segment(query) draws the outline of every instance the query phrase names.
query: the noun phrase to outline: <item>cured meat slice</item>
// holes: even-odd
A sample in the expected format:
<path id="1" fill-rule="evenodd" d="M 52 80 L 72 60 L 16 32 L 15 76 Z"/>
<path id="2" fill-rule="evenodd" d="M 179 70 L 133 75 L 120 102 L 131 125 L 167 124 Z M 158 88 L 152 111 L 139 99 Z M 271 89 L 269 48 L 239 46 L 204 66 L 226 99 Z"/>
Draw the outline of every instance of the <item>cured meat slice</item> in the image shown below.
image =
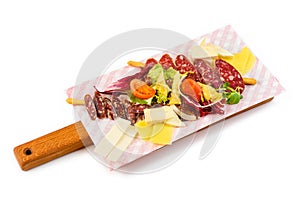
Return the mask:
<path id="1" fill-rule="evenodd" d="M 103 102 L 103 98 L 99 91 L 96 91 L 94 95 L 93 102 L 95 106 L 97 113 L 97 117 L 100 119 L 107 118 L 106 113 L 105 108 L 106 110 L 106 105 L 104 101 Z"/>
<path id="2" fill-rule="evenodd" d="M 214 69 L 210 66 L 204 60 L 200 59 L 196 59 L 194 62 L 194 65 L 198 73 L 202 76 L 203 82 L 205 84 L 210 85 L 215 88 L 217 88 L 223 83 L 221 79 L 220 75 L 218 71 Z"/>
<path id="3" fill-rule="evenodd" d="M 116 110 L 114 108 L 112 104 L 112 102 L 109 98 L 105 97 L 104 96 L 103 101 L 105 104 L 105 113 L 107 118 L 114 120 L 117 116 Z"/>
<path id="4" fill-rule="evenodd" d="M 121 101 L 118 97 L 112 96 L 112 105 L 116 113 L 116 117 L 117 116 L 121 118 L 126 119 L 126 115 L 123 103 Z"/>
<path id="5" fill-rule="evenodd" d="M 171 58 L 169 54 L 164 54 L 159 61 L 159 62 L 162 66 L 163 68 L 167 69 L 171 67 L 175 69 L 175 65 L 172 58 Z"/>
<path id="6" fill-rule="evenodd" d="M 151 68 L 156 64 L 158 64 L 158 61 L 153 58 L 148 58 L 150 59 L 146 59 L 148 60 L 146 61 L 144 69 L 148 69 L 148 72 L 150 68 Z M 142 72 L 145 70 L 140 71 Z"/>
<path id="7" fill-rule="evenodd" d="M 154 65 L 159 63 L 153 58 L 151 58 L 146 61 L 145 66 L 141 71 L 129 76 L 124 77 L 113 83 L 106 89 L 111 90 L 119 90 L 123 91 L 128 90 L 130 89 L 130 85 L 127 83 L 131 83 L 129 82 L 134 79 L 139 79 L 143 80 L 145 76 Z"/>
<path id="8" fill-rule="evenodd" d="M 87 93 L 84 97 L 85 105 L 87 111 L 89 115 L 92 120 L 95 120 L 97 116 L 97 111 L 94 103 L 92 97 L 88 94 Z"/>
<path id="9" fill-rule="evenodd" d="M 143 120 L 144 118 L 144 109 L 152 107 L 150 105 L 142 104 L 136 104 L 132 103 L 127 100 L 125 100 L 124 104 L 124 108 L 127 119 L 132 122 L 131 123 L 132 125 L 136 123 L 139 120 Z"/>
<path id="10" fill-rule="evenodd" d="M 176 65 L 174 69 L 175 69 L 181 73 L 182 74 L 186 73 L 187 72 L 191 72 L 192 76 L 189 76 L 189 78 L 191 78 L 195 80 L 196 81 L 202 82 L 202 78 L 200 74 L 197 71 L 194 66 L 185 56 L 181 54 L 182 55 L 178 55 L 175 60 L 175 65 Z"/>
<path id="11" fill-rule="evenodd" d="M 230 87 L 237 91 L 241 93 L 244 91 L 245 85 L 242 77 L 240 73 L 231 65 L 223 60 L 219 59 L 218 58 L 215 62 L 216 68 L 218 71 L 221 77 L 220 77 L 223 82 L 228 82 Z"/>
<path id="12" fill-rule="evenodd" d="M 194 66 L 193 65 L 185 56 L 181 54 L 182 55 L 178 55 L 175 60 L 176 67 L 174 68 L 177 70 L 182 74 L 189 71 L 191 72 L 195 72 L 196 71 Z"/>

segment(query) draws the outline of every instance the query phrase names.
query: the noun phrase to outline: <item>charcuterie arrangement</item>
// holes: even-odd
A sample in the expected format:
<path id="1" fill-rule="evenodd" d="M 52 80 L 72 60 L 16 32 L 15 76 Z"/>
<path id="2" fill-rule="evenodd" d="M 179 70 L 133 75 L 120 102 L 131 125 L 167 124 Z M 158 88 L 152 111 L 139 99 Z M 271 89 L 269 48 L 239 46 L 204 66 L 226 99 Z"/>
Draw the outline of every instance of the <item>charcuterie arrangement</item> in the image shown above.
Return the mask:
<path id="1" fill-rule="evenodd" d="M 172 106 L 182 120 L 195 120 L 199 117 L 205 116 L 209 114 L 224 114 L 222 109 L 225 103 L 230 104 L 237 104 L 242 98 L 242 94 L 245 89 L 245 85 L 244 80 L 240 72 L 233 66 L 224 60 L 220 54 L 206 55 L 210 57 L 195 58 L 193 62 L 184 55 L 177 55 L 174 59 L 168 54 L 164 54 L 158 61 L 153 58 L 149 58 L 145 63 L 129 61 L 130 65 L 141 67 L 141 71 L 133 75 L 125 77 L 111 84 L 106 91 L 100 91 L 96 90 L 93 97 L 88 94 L 85 97 L 85 104 L 92 120 L 105 118 L 114 119 L 118 117 L 129 120 L 133 125 L 139 121 L 144 119 L 144 109 L 149 109 L 164 106 Z M 234 57 L 234 54 L 227 54 L 223 57 Z M 219 49 L 222 47 L 214 47 Z"/>
<path id="2" fill-rule="evenodd" d="M 183 138 L 195 133 L 199 133 L 206 128 L 209 137 L 208 130 L 217 131 L 210 126 L 243 112 L 268 102 L 285 90 L 277 79 L 251 51 L 230 25 L 228 25 L 205 35 L 154 55 L 143 54 L 145 59 L 141 61 L 136 60 L 140 52 L 124 59 L 117 59 L 123 61 L 119 64 L 112 62 L 107 66 L 101 62 L 104 57 L 103 51 L 95 51 L 85 66 L 87 70 L 83 70 L 78 79 L 86 78 L 86 75 L 92 72 L 96 77 L 77 84 L 67 89 L 67 103 L 73 104 L 75 123 L 18 146 L 14 148 L 14 153 L 21 168 L 27 170 L 81 148 L 86 147 L 96 160 L 112 169 L 117 169 L 126 165 L 165 146 L 169 146 L 168 150 L 175 150 L 173 155 L 167 154 L 168 158 L 183 150 L 173 143 Z M 207 150 L 212 141 L 205 138 L 202 148 Z M 95 68 L 101 72 L 94 73 Z M 127 61 L 127 67 L 123 64 Z M 151 163 L 156 163 L 151 159 Z"/>
<path id="3" fill-rule="evenodd" d="M 242 97 L 242 94 L 245 88 L 245 84 L 242 76 L 237 69 L 220 57 L 209 57 L 205 59 L 194 59 L 193 64 L 185 55 L 179 55 L 174 59 L 168 54 L 164 54 L 158 61 L 153 58 L 148 59 L 145 64 L 134 61 L 133 67 L 138 64 L 143 67 L 140 72 L 130 76 L 125 77 L 110 85 L 106 91 L 101 92 L 96 90 L 93 98 L 89 94 L 84 98 L 90 115 L 93 120 L 97 117 L 100 119 L 107 118 L 113 119 L 119 117 L 130 120 L 132 124 L 144 119 L 143 110 L 154 107 L 175 105 L 182 115 L 178 115 L 184 120 L 195 119 L 210 114 L 224 114 L 222 109 L 224 103 L 231 104 L 237 104 Z M 122 100 L 118 97 L 123 96 Z"/>
<path id="4" fill-rule="evenodd" d="M 158 145 L 167 145 L 172 143 L 174 130 L 186 126 L 185 122 L 194 121 L 205 116 L 214 114 L 219 116 L 224 114 L 223 106 L 238 104 L 243 98 L 243 92 L 248 89 L 245 85 L 255 84 L 256 80 L 252 78 L 243 78 L 243 74 L 251 70 L 257 59 L 246 46 L 240 51 L 234 54 L 218 46 L 211 43 L 206 43 L 205 37 L 199 46 L 195 46 L 190 49 L 188 55 L 171 55 L 167 53 L 163 54 L 159 59 L 149 58 L 145 62 L 129 61 L 127 65 L 140 69 L 137 73 L 122 78 L 108 85 L 104 90 L 100 91 L 95 87 L 95 94 L 86 94 L 83 101 L 91 120 L 101 120 L 105 119 L 114 120 L 116 123 L 96 146 L 95 151 L 102 156 L 111 161 L 117 161 L 132 141 L 135 138 Z"/>
<path id="5" fill-rule="evenodd" d="M 142 110 L 162 106 L 168 106 L 175 105 L 183 114 L 190 115 L 190 119 L 196 119 L 211 113 L 223 114 L 222 108 L 224 103 L 236 104 L 238 102 L 245 87 L 242 77 L 239 72 L 228 63 L 220 59 L 215 60 L 215 66 L 217 70 L 215 70 L 202 59 L 195 60 L 194 65 L 183 55 L 176 56 L 175 64 L 169 54 L 164 54 L 158 62 L 152 58 L 148 59 L 143 69 L 138 73 L 124 78 L 115 83 L 111 86 L 115 89 L 102 92 L 97 90 L 93 97 L 86 95 L 85 100 L 91 119 L 96 119 L 97 116 L 99 119 L 108 118 L 113 119 L 119 117 L 130 120 L 132 124 L 144 119 Z M 121 101 L 120 96 L 128 96 Z M 226 90 L 227 95 L 224 95 Z"/>

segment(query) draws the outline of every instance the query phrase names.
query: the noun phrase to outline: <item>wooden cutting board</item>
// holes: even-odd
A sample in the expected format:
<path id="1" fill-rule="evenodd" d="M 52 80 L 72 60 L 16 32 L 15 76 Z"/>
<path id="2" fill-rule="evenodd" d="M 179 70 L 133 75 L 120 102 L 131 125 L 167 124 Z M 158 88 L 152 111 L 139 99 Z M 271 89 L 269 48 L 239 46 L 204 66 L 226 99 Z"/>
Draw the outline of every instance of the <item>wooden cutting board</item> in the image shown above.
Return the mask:
<path id="1" fill-rule="evenodd" d="M 17 160 L 22 170 L 26 171 L 60 157 L 80 149 L 84 147 L 93 144 L 87 132 L 80 121 L 75 123 L 35 139 L 20 145 L 14 148 L 14 153 Z M 226 118 L 227 119 L 251 109 L 271 101 L 274 97 L 270 98 L 252 106 L 238 112 Z"/>

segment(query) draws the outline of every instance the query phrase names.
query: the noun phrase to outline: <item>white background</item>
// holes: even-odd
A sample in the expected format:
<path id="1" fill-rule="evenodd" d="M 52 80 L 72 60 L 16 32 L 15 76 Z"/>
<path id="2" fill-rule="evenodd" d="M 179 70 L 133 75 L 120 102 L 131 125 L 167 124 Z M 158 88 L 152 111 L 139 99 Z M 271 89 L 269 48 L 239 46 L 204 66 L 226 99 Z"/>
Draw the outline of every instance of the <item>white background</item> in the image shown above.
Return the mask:
<path id="1" fill-rule="evenodd" d="M 300 18 L 297 1 L 235 1 L 231 0 L 221 1 L 191 1 L 187 0 L 175 2 L 155 1 L 60 1 L 52 0 L 47 3 L 39 1 L 12 1 L 0 2 L 0 50 L 1 126 L 0 153 L 1 157 L 0 172 L 0 199 L 136 199 L 299 199 L 300 171 L 300 153 L 298 122 L 297 117 L 299 113 L 299 54 L 300 36 L 298 19 Z M 88 55 L 100 44 L 114 35 L 137 28 L 163 28 L 172 30 L 194 38 L 224 26 L 230 23 L 252 50 L 276 76 L 286 89 L 285 93 L 267 104 L 226 121 L 222 136 L 213 152 L 205 160 L 198 160 L 202 136 L 198 136 L 196 141 L 185 155 L 173 165 L 158 172 L 141 175 L 130 175 L 108 170 L 95 161 L 85 149 L 76 152 L 26 172 L 21 171 L 13 155 L 13 147 L 74 122 L 72 107 L 65 103 L 65 89 L 73 85 L 80 68 Z"/>

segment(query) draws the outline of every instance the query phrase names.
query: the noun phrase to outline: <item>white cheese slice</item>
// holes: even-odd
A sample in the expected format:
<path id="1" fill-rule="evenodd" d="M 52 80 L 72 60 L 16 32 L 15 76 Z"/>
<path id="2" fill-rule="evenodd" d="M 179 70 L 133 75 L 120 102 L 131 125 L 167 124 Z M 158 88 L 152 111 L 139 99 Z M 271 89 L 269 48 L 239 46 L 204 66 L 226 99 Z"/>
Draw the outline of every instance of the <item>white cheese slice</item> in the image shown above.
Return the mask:
<path id="1" fill-rule="evenodd" d="M 192 48 L 191 46 L 190 52 L 190 56 L 193 60 L 196 59 L 200 59 L 210 57 L 208 53 L 203 47 L 199 46 L 193 46 Z"/>
<path id="2" fill-rule="evenodd" d="M 109 154 L 120 139 L 123 135 L 123 133 L 115 124 L 110 130 L 96 146 L 94 150 L 96 153 L 104 157 L 105 157 Z"/>
<path id="3" fill-rule="evenodd" d="M 175 117 L 173 117 L 165 121 L 165 124 L 172 126 L 179 127 L 184 127 L 185 125 L 178 117 L 175 113 L 173 113 L 177 116 Z"/>
<path id="4" fill-rule="evenodd" d="M 170 106 L 163 106 L 163 107 L 147 109 L 144 109 L 145 121 L 147 123 L 152 123 L 163 122 L 168 119 L 172 118 L 173 114 L 173 110 L 172 109 Z"/>
<path id="5" fill-rule="evenodd" d="M 174 105 L 171 105 L 171 107 L 175 113 L 176 113 L 183 119 L 190 121 L 196 120 L 198 118 L 194 115 L 190 115 L 183 112 Z"/>
<path id="6" fill-rule="evenodd" d="M 159 83 L 163 85 L 166 85 L 164 77 L 164 73 L 162 70 L 158 77 L 156 83 Z"/>
<path id="7" fill-rule="evenodd" d="M 190 55 L 193 60 L 196 59 L 201 59 L 215 57 L 220 56 L 227 57 L 231 57 L 234 55 L 225 49 L 219 46 L 215 45 L 211 43 L 206 43 L 206 39 L 204 37 L 202 41 L 201 41 L 199 46 L 195 46 L 191 47 L 190 51 Z"/>
<path id="8" fill-rule="evenodd" d="M 202 48 L 204 48 L 208 54 L 208 57 L 217 57 L 218 56 L 218 52 L 216 46 L 213 45 L 213 44 L 209 44 L 205 46 L 202 46 Z"/>
<path id="9" fill-rule="evenodd" d="M 110 130 L 96 146 L 94 150 L 96 153 L 104 157 L 105 157 L 112 151 L 115 146 L 119 141 L 124 134 L 124 133 L 130 125 L 130 122 L 127 120 L 121 118 L 117 118 L 116 121 L 116 122 Z"/>
<path id="10" fill-rule="evenodd" d="M 115 124 L 122 132 L 126 132 L 127 128 L 130 126 L 131 122 L 128 120 L 121 118 L 116 118 L 115 120 Z"/>
<path id="11" fill-rule="evenodd" d="M 217 52 L 220 56 L 227 57 L 233 57 L 234 55 L 230 52 L 225 49 L 220 47 L 221 46 L 215 46 Z"/>
<path id="12" fill-rule="evenodd" d="M 129 126 L 126 131 L 115 146 L 112 150 L 107 157 L 107 159 L 114 162 L 119 160 L 121 156 L 131 143 L 134 138 L 136 135 L 137 131 L 136 131 L 134 126 Z"/>

